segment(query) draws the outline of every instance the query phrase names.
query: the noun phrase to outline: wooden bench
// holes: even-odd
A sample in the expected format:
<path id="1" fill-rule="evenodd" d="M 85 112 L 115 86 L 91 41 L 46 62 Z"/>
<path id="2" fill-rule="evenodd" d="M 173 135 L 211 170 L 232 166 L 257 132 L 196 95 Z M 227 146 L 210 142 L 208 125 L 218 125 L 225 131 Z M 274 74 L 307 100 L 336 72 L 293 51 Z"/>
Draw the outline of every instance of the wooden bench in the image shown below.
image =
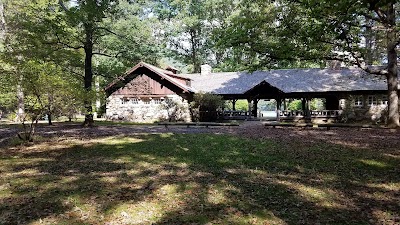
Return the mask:
<path id="1" fill-rule="evenodd" d="M 264 125 L 267 127 L 274 127 L 272 128 L 281 127 L 312 127 L 312 124 L 302 123 L 265 123 Z"/>
<path id="2" fill-rule="evenodd" d="M 188 128 L 191 126 L 204 126 L 207 128 L 211 126 L 239 126 L 239 124 L 235 123 L 225 123 L 207 122 L 161 122 L 157 124 L 160 125 L 162 125 L 166 127 L 166 128 L 169 126 L 187 126 Z"/>
<path id="3" fill-rule="evenodd" d="M 265 123 L 264 125 L 267 127 L 274 127 L 272 128 L 281 127 L 304 127 L 302 128 L 308 127 L 321 128 L 325 128 L 328 130 L 330 130 L 332 128 L 358 128 L 359 130 L 363 129 L 372 128 L 386 129 L 386 127 L 377 125 L 373 125 L 353 124 L 334 124 L 336 123 L 328 124 L 322 124 L 302 123 Z"/>

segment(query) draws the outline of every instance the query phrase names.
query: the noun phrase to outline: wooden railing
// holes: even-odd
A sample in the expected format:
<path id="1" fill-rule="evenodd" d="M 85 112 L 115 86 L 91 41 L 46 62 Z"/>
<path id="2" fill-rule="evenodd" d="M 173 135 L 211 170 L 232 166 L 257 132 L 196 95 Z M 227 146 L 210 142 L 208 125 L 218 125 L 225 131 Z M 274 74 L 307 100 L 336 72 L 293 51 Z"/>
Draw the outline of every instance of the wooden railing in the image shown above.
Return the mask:
<path id="1" fill-rule="evenodd" d="M 242 118 L 244 119 L 250 116 L 248 111 L 223 111 L 220 116 L 225 119 L 230 119 L 235 118 L 239 119 Z"/>
<path id="2" fill-rule="evenodd" d="M 315 117 L 332 118 L 336 118 L 340 116 L 342 112 L 342 110 L 319 110 L 315 111 L 310 111 L 310 112 L 311 117 Z"/>
<path id="3" fill-rule="evenodd" d="M 304 117 L 304 111 L 296 110 L 282 110 L 284 111 L 280 111 L 280 117 Z"/>
<path id="4" fill-rule="evenodd" d="M 308 111 L 308 115 L 312 118 L 336 118 L 340 116 L 342 111 L 340 110 L 311 110 L 313 111 Z M 280 111 L 280 117 L 283 118 L 290 118 L 303 117 L 307 116 L 307 111 L 303 111 L 297 110 L 293 111 L 287 110 L 283 110 L 285 111 Z"/>

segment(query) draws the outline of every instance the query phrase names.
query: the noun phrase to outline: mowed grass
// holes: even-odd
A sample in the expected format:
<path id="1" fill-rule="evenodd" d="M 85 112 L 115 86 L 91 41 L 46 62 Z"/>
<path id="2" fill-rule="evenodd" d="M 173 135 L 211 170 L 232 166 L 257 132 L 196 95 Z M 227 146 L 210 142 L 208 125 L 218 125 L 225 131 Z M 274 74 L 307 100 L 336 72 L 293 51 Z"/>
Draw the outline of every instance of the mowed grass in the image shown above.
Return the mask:
<path id="1" fill-rule="evenodd" d="M 41 142 L 31 146 L 0 147 L 0 224 L 212 224 L 400 224 L 400 155 L 398 150 L 352 148 L 323 143 L 309 145 L 296 142 L 282 143 L 272 140 L 253 140 L 227 135 L 201 134 L 152 134 L 127 137 L 119 136 L 87 140 L 55 139 Z"/>

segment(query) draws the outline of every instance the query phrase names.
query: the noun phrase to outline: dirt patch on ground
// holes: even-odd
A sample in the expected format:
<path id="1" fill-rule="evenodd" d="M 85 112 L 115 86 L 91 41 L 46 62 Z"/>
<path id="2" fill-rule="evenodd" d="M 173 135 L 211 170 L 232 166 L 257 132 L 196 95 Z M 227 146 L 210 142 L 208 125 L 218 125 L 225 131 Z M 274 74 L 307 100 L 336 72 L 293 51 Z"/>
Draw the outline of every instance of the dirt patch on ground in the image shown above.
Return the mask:
<path id="1" fill-rule="evenodd" d="M 273 139 L 282 142 L 294 141 L 294 143 L 308 145 L 318 143 L 327 143 L 341 145 L 348 147 L 365 148 L 370 148 L 378 150 L 383 149 L 391 149 L 398 150 L 400 145 L 400 130 L 378 129 L 362 129 L 360 130 L 356 128 L 333 128 L 330 130 L 326 130 L 326 128 L 298 128 L 294 127 L 274 128 L 268 128 L 259 123 L 252 123 L 254 124 L 244 126 L 230 131 L 233 134 L 249 138 L 266 139 Z"/>

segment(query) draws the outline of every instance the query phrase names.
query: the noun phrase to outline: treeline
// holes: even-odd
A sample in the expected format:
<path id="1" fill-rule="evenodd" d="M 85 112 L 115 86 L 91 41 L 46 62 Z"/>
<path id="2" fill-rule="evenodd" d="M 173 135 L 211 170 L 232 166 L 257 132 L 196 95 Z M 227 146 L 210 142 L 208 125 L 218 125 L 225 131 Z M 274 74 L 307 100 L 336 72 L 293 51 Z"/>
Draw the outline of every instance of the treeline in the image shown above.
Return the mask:
<path id="1" fill-rule="evenodd" d="M 97 76 L 100 89 L 113 79 L 124 73 L 126 69 L 140 61 L 145 61 L 162 67 L 171 64 L 185 72 L 199 72 L 201 64 L 209 64 L 217 71 L 257 70 L 274 68 L 325 67 L 328 62 L 339 62 L 347 66 L 354 65 L 378 76 L 385 76 L 388 82 L 389 116 L 389 126 L 399 126 L 397 84 L 397 72 L 399 36 L 399 4 L 396 0 L 381 1 L 365 0 L 361 1 L 279 0 L 139 0 L 36 0 L 28 1 L 2 0 L 0 5 L 1 51 L 1 110 L 22 112 L 27 109 L 50 115 L 60 114 L 66 111 L 83 111 L 86 115 L 85 125 L 93 123 L 93 102 L 100 97 L 94 85 Z M 371 65 L 384 65 L 387 67 L 371 67 Z M 18 112 L 17 116 L 26 115 Z"/>

